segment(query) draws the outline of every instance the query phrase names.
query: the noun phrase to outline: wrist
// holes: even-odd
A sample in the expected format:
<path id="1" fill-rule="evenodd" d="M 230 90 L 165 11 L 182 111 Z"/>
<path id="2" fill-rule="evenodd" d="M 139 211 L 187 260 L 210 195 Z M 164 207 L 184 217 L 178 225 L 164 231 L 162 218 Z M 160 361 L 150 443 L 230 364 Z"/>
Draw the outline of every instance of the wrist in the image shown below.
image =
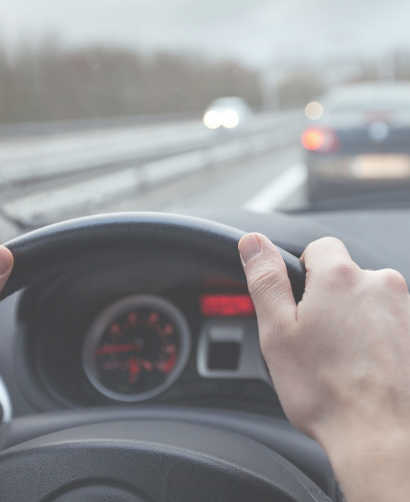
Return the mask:
<path id="1" fill-rule="evenodd" d="M 375 434 L 369 441 L 369 433 L 361 436 L 352 441 L 346 441 L 343 446 L 339 443 L 337 447 L 330 449 L 328 453 L 335 475 L 342 489 L 347 502 L 384 502 L 389 499 L 398 502 L 407 502 L 410 498 L 410 436 L 408 432 L 401 434 L 396 431 L 396 434 L 386 433 L 381 438 Z"/>

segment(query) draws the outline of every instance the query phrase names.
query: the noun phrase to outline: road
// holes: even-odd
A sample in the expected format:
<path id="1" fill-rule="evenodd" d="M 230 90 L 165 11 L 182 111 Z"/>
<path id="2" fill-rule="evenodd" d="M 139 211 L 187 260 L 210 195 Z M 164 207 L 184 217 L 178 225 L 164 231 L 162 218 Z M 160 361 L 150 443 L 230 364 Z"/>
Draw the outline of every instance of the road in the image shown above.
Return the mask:
<path id="1" fill-rule="evenodd" d="M 213 166 L 150 189 L 142 189 L 120 201 L 99 208 L 93 212 L 128 211 L 162 211 L 169 212 L 192 208 L 210 207 L 214 208 L 241 207 L 260 212 L 270 212 L 274 210 L 285 210 L 300 207 L 306 204 L 306 191 L 305 187 L 306 171 L 303 165 L 302 152 L 298 145 L 282 148 L 260 155 L 254 155 L 247 158 Z"/>

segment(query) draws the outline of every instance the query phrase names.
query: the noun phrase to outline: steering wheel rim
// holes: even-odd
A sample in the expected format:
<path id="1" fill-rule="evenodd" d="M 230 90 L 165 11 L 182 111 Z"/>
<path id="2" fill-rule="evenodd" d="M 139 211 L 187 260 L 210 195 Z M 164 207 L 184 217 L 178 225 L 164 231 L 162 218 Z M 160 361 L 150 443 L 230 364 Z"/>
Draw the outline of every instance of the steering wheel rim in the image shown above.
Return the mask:
<path id="1" fill-rule="evenodd" d="M 222 271 L 241 281 L 246 281 L 237 247 L 239 241 L 245 232 L 235 228 L 200 218 L 164 213 L 141 212 L 137 213 L 127 212 L 92 216 L 70 220 L 47 226 L 20 236 L 4 244 L 13 254 L 15 263 L 10 277 L 0 296 L 1 300 L 23 288 L 56 275 L 67 273 L 76 268 L 84 268 L 113 261 L 113 255 L 120 249 L 124 258 L 151 259 L 154 251 L 165 252 L 168 257 L 187 260 Z M 296 302 L 300 301 L 303 295 L 305 284 L 305 271 L 303 263 L 297 258 L 281 248 L 277 247 L 284 260 Z"/>
<path id="2" fill-rule="evenodd" d="M 140 259 L 152 259 L 154 249 L 172 259 L 187 260 L 224 272 L 241 281 L 246 281 L 237 247 L 239 240 L 246 232 L 210 221 L 192 217 L 157 213 L 115 213 L 71 220 L 35 230 L 6 243 L 14 257 L 15 265 L 9 280 L 1 295 L 0 300 L 27 286 L 74 270 L 111 262 L 121 258 Z M 299 483 L 299 487 L 288 500 L 300 501 L 331 500 L 312 482 L 293 466 L 294 472 L 280 488 L 277 476 L 272 485 L 272 496 L 279 488 L 284 496 L 291 489 L 293 483 Z M 60 448 L 63 443 L 72 449 L 87 447 L 83 436 L 76 436 L 78 430 L 74 429 L 73 436 L 65 443 L 63 431 L 51 444 L 47 439 L 37 438 L 34 450 L 40 452 L 40 457 L 52 463 L 52 459 L 66 450 Z M 1 472 L 10 474 L 10 467 L 17 469 L 28 462 L 33 450 L 30 441 L 5 450 L 0 455 L 0 486 L 3 486 Z M 302 298 L 305 284 L 305 273 L 303 263 L 283 249 L 277 248 L 284 259 L 296 303 Z M 170 446 L 173 459 L 182 459 L 181 444 L 177 442 Z M 257 472 L 252 472 L 250 480 L 256 491 L 262 486 Z M 65 476 L 63 483 L 69 492 L 79 479 L 75 476 L 69 482 Z M 200 482 L 203 462 L 196 458 L 197 478 Z M 60 500 L 60 496 L 50 494 L 37 500 Z M 206 438 L 202 450 L 198 452 L 199 457 L 209 453 Z M 286 468 L 287 461 L 280 457 L 276 464 L 282 469 Z M 142 447 L 138 441 L 134 443 L 136 459 Z M 111 456 L 104 455 L 105 464 L 100 466 L 102 473 Z M 112 437 L 113 442 L 125 443 L 120 433 L 118 438 Z M 247 468 L 238 460 L 235 471 Z M 227 432 L 216 429 L 221 441 Z M 226 437 L 227 442 L 233 444 L 239 440 Z M 261 456 L 267 447 L 255 443 L 261 450 Z M 4 500 L 15 500 L 10 492 Z M 225 464 L 220 470 L 230 475 Z M 192 486 L 187 499 L 192 500 Z M 101 429 L 101 424 L 94 424 L 97 431 Z M 175 500 L 186 500 L 181 496 Z M 47 471 L 40 474 L 47 476 Z"/>

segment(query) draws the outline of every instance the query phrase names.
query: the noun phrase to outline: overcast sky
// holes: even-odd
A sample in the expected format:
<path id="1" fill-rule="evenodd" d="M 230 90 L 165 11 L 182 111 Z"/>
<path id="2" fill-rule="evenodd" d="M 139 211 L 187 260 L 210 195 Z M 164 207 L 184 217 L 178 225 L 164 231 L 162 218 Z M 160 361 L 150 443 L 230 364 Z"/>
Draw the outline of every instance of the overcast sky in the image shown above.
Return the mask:
<path id="1" fill-rule="evenodd" d="M 233 56 L 262 67 L 277 57 L 306 58 L 338 53 L 378 53 L 395 48 L 410 48 L 410 0 L 0 0 L 0 39 L 10 47 L 23 37 L 29 40 L 41 40 L 52 34 L 57 35 L 63 43 L 73 45 L 99 42 L 136 47 L 145 50 L 160 49 L 193 51 L 214 57 Z"/>

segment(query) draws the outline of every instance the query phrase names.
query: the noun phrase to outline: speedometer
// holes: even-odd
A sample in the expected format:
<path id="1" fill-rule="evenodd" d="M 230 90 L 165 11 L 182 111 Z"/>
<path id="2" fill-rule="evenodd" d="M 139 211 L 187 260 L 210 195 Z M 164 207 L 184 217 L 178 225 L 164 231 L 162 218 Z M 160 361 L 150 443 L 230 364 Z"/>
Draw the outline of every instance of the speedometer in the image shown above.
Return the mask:
<path id="1" fill-rule="evenodd" d="M 141 295 L 124 298 L 109 306 L 100 313 L 89 328 L 84 340 L 82 357 L 85 372 L 93 387 L 106 396 L 119 401 L 135 402 L 151 398 L 161 393 L 171 386 L 181 374 L 189 357 L 191 341 L 188 324 L 179 309 L 169 301 L 159 297 L 147 295 Z"/>

